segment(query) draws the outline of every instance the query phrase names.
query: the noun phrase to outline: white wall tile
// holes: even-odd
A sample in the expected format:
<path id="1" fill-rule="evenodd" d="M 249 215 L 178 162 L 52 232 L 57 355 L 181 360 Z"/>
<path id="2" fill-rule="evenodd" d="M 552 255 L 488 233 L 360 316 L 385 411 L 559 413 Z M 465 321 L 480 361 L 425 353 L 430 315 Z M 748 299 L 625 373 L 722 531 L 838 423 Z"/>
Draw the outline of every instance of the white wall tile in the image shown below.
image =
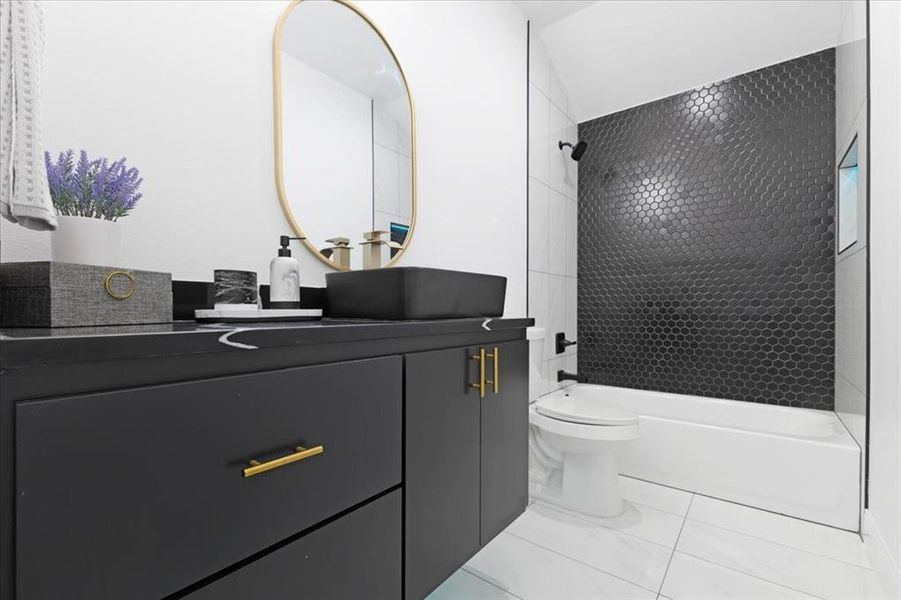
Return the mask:
<path id="1" fill-rule="evenodd" d="M 529 196 L 529 269 L 548 273 L 549 267 L 549 236 L 550 230 L 549 211 L 548 188 L 542 183 L 534 179 L 530 179 Z"/>
<path id="2" fill-rule="evenodd" d="M 406 124 L 399 124 L 398 129 L 398 151 L 402 154 L 409 157 L 412 156 L 412 137 L 409 128 Z"/>
<path id="3" fill-rule="evenodd" d="M 867 293 L 867 250 L 856 253 L 836 265 L 835 270 L 836 293 L 835 300 L 835 333 L 836 337 L 835 360 L 836 371 L 841 374 L 859 390 L 866 390 L 867 366 L 866 356 L 867 334 L 866 327 Z"/>
<path id="4" fill-rule="evenodd" d="M 549 232 L 548 247 L 549 251 L 548 272 L 557 275 L 565 275 L 567 271 L 566 265 L 567 235 L 567 218 L 572 215 L 568 208 L 569 200 L 559 193 L 553 190 L 549 190 L 548 198 L 549 210 Z"/>
<path id="5" fill-rule="evenodd" d="M 558 355 L 558 357 L 545 361 L 547 365 L 548 391 L 551 392 L 560 389 L 569 385 L 570 381 L 565 381 L 561 382 L 557 380 L 558 371 L 566 369 L 565 355 Z"/>
<path id="6" fill-rule="evenodd" d="M 564 161 L 572 162 L 568 156 L 570 149 L 565 147 L 562 151 L 559 147 L 559 141 L 571 141 L 566 139 L 567 131 L 567 121 L 565 116 L 559 108 L 550 103 L 549 116 L 549 132 L 547 148 L 548 156 L 548 183 L 551 188 L 565 194 L 565 185 L 566 165 Z"/>
<path id="7" fill-rule="evenodd" d="M 550 90 L 549 97 L 552 103 L 558 107 L 561 111 L 565 111 L 568 103 L 561 81 L 552 62 L 550 65 Z"/>
<path id="8" fill-rule="evenodd" d="M 835 375 L 835 411 L 849 432 L 861 448 L 866 448 L 866 422 L 867 418 L 866 411 L 866 396 L 838 371 Z"/>
<path id="9" fill-rule="evenodd" d="M 566 372 L 578 374 L 578 368 L 577 351 L 573 350 L 572 351 L 564 355 L 564 369 Z M 563 387 L 568 387 L 576 384 L 576 381 L 568 380 L 563 383 Z"/>
<path id="10" fill-rule="evenodd" d="M 395 214 L 399 214 L 399 197 L 398 154 L 393 151 L 379 145 L 374 145 L 374 178 L 375 208 L 380 211 Z M 355 244 L 360 240 L 351 240 Z"/>
<path id="11" fill-rule="evenodd" d="M 399 191 L 398 198 L 398 214 L 407 219 L 411 219 L 412 213 L 412 159 L 408 156 L 399 153 L 398 158 L 398 173 L 399 177 L 398 186 Z"/>
<path id="12" fill-rule="evenodd" d="M 381 104 L 376 104 L 373 108 L 373 128 L 374 142 L 393 150 L 398 151 L 398 127 L 396 122 L 393 117 L 389 114 Z"/>
<path id="13" fill-rule="evenodd" d="M 564 331 L 566 326 L 566 278 L 562 276 L 550 275 L 548 281 L 548 311 L 547 328 L 545 336 L 546 359 L 554 358 L 558 356 L 555 351 L 555 338 L 556 333 Z"/>
<path id="14" fill-rule="evenodd" d="M 541 373 L 541 378 L 539 384 L 539 393 L 542 395 L 558 389 L 558 386 L 556 380 L 556 371 L 554 368 L 556 363 L 553 361 L 545 360 L 542 362 Z"/>
<path id="15" fill-rule="evenodd" d="M 530 96 L 529 111 L 529 175 L 543 183 L 548 183 L 550 154 L 548 150 L 549 140 L 549 118 L 550 104 L 546 96 L 534 85 L 529 85 Z"/>
<path id="16" fill-rule="evenodd" d="M 562 369 L 575 372 L 576 350 L 572 348 L 558 358 L 554 351 L 554 334 L 563 330 L 571 340 L 576 338 L 577 302 L 575 280 L 577 273 L 577 220 L 578 176 L 577 163 L 569 158 L 569 152 L 560 150 L 557 145 L 559 140 L 576 142 L 577 126 L 573 121 L 571 108 L 558 76 L 539 37 L 533 30 L 530 49 L 530 92 L 529 139 L 530 179 L 529 254 L 529 271 L 542 271 L 551 275 L 547 280 L 547 306 L 543 325 L 546 329 L 544 376 L 548 378 L 548 388 L 552 390 L 573 383 L 557 384 L 555 371 Z M 545 188 L 538 187 L 539 182 L 546 184 Z"/>
<path id="17" fill-rule="evenodd" d="M 539 397 L 549 392 L 551 380 L 550 365 L 549 361 L 542 360 L 537 385 L 537 391 Z M 556 380 L 556 376 L 554 373 L 554 381 Z"/>
<path id="18" fill-rule="evenodd" d="M 576 340 L 577 336 L 577 316 L 578 312 L 577 297 L 577 281 L 575 278 L 567 277 L 564 282 L 565 290 L 565 298 L 564 302 L 565 306 L 566 317 L 564 330 L 566 334 L 566 338 L 570 340 Z M 566 355 L 572 355 L 576 353 L 577 346 L 569 346 L 566 350 Z"/>
<path id="19" fill-rule="evenodd" d="M 549 55 L 535 28 L 532 28 L 530 32 L 529 49 L 529 80 L 541 90 L 546 96 L 550 96 L 550 62 Z"/>
<path id="20" fill-rule="evenodd" d="M 561 190 L 567 197 L 573 200 L 577 200 L 578 166 L 579 163 L 571 158 L 571 148 L 567 147 L 563 152 L 564 159 L 563 164 L 563 187 Z M 578 140 L 578 128 L 574 122 L 564 115 L 564 128 L 563 141 L 571 143 L 575 145 Z"/>
<path id="21" fill-rule="evenodd" d="M 536 322 L 536 326 L 546 328 L 548 323 L 549 280 L 549 276 L 544 272 L 529 271 L 529 285 L 528 312 L 530 317 L 534 318 Z"/>

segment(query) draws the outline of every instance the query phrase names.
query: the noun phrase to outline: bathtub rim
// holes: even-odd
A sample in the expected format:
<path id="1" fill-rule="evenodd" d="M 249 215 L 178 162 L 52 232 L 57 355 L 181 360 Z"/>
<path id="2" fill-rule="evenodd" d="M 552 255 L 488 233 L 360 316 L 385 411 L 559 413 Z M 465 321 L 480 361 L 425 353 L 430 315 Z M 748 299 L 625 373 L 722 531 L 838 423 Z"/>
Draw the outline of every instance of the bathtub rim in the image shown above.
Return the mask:
<path id="1" fill-rule="evenodd" d="M 652 418 L 677 423 L 688 423 L 693 425 L 718 429 L 732 430 L 748 434 L 759 435 L 777 438 L 789 438 L 831 446 L 853 447 L 860 450 L 860 446 L 850 433 L 842 420 L 835 411 L 786 406 L 703 396 L 695 396 L 684 394 L 607 385 L 603 384 L 578 383 L 550 392 L 542 397 L 553 394 L 568 394 L 579 389 L 593 389 L 621 391 L 652 399 L 662 397 L 666 397 L 693 402 L 712 402 L 719 406 L 732 407 L 740 407 L 745 410 L 755 410 L 776 413 L 805 413 L 820 418 L 828 418 L 833 424 L 836 430 L 828 436 L 816 436 L 770 431 L 721 423 L 712 423 L 665 415 L 644 412 L 634 407 L 619 405 L 639 415 L 639 421 L 643 418 Z M 615 405 L 615 400 L 606 400 Z"/>

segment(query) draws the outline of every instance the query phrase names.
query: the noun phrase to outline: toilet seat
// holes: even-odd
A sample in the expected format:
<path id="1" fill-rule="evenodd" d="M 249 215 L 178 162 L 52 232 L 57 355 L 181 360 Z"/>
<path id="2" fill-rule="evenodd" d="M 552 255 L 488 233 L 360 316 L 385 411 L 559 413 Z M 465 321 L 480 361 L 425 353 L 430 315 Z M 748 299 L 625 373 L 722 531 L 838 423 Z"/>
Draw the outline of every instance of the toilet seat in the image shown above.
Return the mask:
<path id="1" fill-rule="evenodd" d="M 539 399 L 535 404 L 535 411 L 548 418 L 584 425 L 595 426 L 623 426 L 636 425 L 638 421 L 638 414 L 624 409 L 595 399 L 564 394 L 552 394 Z"/>

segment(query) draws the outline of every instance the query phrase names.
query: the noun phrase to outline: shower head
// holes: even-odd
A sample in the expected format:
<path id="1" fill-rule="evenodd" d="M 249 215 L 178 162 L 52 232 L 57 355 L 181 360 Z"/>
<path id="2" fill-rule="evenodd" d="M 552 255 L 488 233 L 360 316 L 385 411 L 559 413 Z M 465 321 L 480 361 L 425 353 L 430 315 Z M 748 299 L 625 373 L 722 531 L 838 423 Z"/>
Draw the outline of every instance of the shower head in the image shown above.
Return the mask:
<path id="1" fill-rule="evenodd" d="M 587 142 L 583 141 L 579 141 L 574 145 L 568 142 L 558 141 L 558 147 L 561 151 L 564 147 L 568 147 L 572 148 L 570 156 L 573 160 L 578 162 L 581 158 L 587 148 Z"/>

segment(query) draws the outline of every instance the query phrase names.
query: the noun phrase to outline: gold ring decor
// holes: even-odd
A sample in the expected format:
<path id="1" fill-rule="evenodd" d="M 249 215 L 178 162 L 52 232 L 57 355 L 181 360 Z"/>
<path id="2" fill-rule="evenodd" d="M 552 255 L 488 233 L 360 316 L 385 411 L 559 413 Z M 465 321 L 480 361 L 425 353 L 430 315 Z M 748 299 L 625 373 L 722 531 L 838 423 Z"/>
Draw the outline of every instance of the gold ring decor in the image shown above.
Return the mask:
<path id="1" fill-rule="evenodd" d="M 104 286 L 106 291 L 110 297 L 116 300 L 124 300 L 130 298 L 134 293 L 136 289 L 136 281 L 133 274 L 123 270 L 116 270 L 107 274 L 104 281 Z M 112 289 L 112 284 L 114 277 L 125 277 L 131 284 L 125 293 L 118 293 Z"/>

